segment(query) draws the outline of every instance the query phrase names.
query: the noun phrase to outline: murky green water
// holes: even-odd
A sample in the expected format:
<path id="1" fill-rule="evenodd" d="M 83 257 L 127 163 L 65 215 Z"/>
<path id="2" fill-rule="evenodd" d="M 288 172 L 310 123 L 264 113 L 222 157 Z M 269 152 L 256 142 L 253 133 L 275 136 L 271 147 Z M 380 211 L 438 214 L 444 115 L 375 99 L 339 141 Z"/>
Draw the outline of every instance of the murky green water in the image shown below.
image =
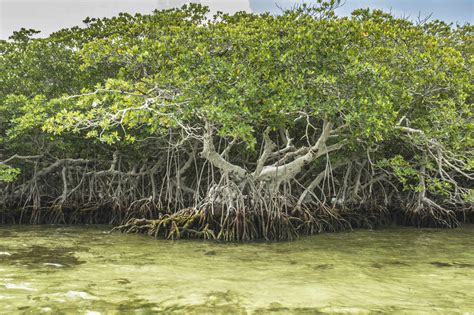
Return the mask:
<path id="1" fill-rule="evenodd" d="M 474 225 L 452 230 L 421 230 L 402 228 L 317 235 L 292 242 L 276 243 L 229 244 L 193 241 L 163 241 L 135 235 L 107 234 L 107 227 L 0 227 L 0 313 L 12 313 L 95 314 L 175 312 L 182 313 L 271 313 L 275 314 L 302 313 L 385 313 L 442 314 L 455 313 L 474 314 Z"/>

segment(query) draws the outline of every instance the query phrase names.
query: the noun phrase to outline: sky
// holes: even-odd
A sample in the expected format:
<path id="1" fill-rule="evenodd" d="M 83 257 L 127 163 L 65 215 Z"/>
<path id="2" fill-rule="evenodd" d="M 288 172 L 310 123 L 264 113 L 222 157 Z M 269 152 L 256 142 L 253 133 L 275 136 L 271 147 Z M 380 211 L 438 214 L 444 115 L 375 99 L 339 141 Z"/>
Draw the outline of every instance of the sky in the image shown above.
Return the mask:
<path id="1" fill-rule="evenodd" d="M 0 0 L 0 39 L 7 39 L 14 31 L 23 27 L 36 29 L 42 31 L 41 36 L 45 36 L 61 28 L 81 25 L 85 17 L 110 17 L 121 12 L 138 13 L 148 13 L 155 9 L 161 9 L 180 6 L 189 1 L 183 0 Z M 391 12 L 396 16 L 408 16 L 415 19 L 419 16 L 424 17 L 432 13 L 432 19 L 438 19 L 461 24 L 468 22 L 472 24 L 474 20 L 474 0 L 345 0 L 345 5 L 338 9 L 337 13 L 341 15 L 347 15 L 357 8 L 376 8 Z M 212 11 L 222 11 L 231 13 L 242 10 L 254 12 L 267 12 L 276 13 L 280 12 L 280 7 L 286 8 L 302 2 L 298 0 L 193 0 L 210 7 Z"/>

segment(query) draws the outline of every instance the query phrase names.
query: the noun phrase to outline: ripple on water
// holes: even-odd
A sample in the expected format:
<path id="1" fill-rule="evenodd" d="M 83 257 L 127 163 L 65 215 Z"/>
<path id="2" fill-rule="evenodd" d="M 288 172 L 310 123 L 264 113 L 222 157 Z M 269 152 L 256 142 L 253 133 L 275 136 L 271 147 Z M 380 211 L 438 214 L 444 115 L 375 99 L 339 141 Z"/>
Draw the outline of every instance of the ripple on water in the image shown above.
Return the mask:
<path id="1" fill-rule="evenodd" d="M 12 283 L 6 283 L 2 285 L 7 289 L 16 290 L 34 291 L 38 291 L 36 289 L 32 288 L 30 283 L 22 283 L 18 284 Z"/>
<path id="2" fill-rule="evenodd" d="M 89 293 L 81 291 L 69 291 L 64 294 L 61 294 L 68 298 L 72 299 L 76 299 L 76 298 L 80 299 L 89 300 L 93 300 L 97 299 L 97 298 Z"/>
<path id="3" fill-rule="evenodd" d="M 446 267 L 463 268 L 474 268 L 474 264 L 467 263 L 451 262 L 441 262 L 437 261 L 435 262 L 431 262 L 430 264 L 437 267 Z"/>

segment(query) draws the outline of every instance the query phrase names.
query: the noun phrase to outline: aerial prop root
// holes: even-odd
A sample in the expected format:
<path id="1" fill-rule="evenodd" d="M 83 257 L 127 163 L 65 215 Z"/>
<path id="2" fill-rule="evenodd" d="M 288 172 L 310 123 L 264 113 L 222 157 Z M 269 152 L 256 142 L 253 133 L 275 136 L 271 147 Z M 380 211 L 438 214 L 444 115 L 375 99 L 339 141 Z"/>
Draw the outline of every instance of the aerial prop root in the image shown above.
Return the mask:
<path id="1" fill-rule="evenodd" d="M 406 216 L 407 223 L 417 226 L 422 227 L 438 227 L 453 228 L 457 227 L 461 224 L 456 217 L 456 214 L 453 210 L 447 209 L 434 201 L 426 197 L 425 197 L 408 206 L 407 205 Z"/>
<path id="2" fill-rule="evenodd" d="M 206 204 L 198 208 L 186 208 L 171 214 L 165 214 L 156 219 L 139 219 L 135 218 L 128 220 L 125 224 L 115 227 L 112 231 L 127 233 L 146 234 L 150 236 L 171 239 L 190 238 L 209 239 L 227 241 L 274 240 L 289 240 L 294 239 L 301 235 L 307 235 L 329 231 L 335 231 L 347 229 L 351 229 L 351 224 L 340 215 L 328 215 L 328 209 L 325 211 L 306 208 L 291 213 L 281 209 L 242 206 L 238 208 L 230 207 L 223 207 L 219 209 L 219 205 Z"/>
<path id="3" fill-rule="evenodd" d="M 141 219 L 133 218 L 129 220 L 124 224 L 113 228 L 112 231 L 118 231 L 124 233 L 146 234 L 155 237 L 162 237 L 170 239 L 178 239 L 182 237 L 211 239 L 215 239 L 214 233 L 209 227 L 209 222 L 206 222 L 205 217 L 205 212 L 194 208 L 186 208 L 175 213 L 162 215 L 156 219 Z"/>

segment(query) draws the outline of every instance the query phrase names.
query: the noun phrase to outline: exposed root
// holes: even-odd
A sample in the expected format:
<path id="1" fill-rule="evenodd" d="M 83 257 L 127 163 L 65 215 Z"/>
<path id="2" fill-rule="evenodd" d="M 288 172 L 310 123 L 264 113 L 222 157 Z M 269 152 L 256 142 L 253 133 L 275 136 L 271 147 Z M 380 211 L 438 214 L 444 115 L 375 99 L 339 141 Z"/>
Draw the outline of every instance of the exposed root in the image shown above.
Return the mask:
<path id="1" fill-rule="evenodd" d="M 208 239 L 224 241 L 278 240 L 291 240 L 303 235 L 307 235 L 325 232 L 333 232 L 352 228 L 350 222 L 340 215 L 335 215 L 328 209 L 320 208 L 315 211 L 304 209 L 290 213 L 279 211 L 268 211 L 264 209 L 250 210 L 245 208 L 222 211 L 217 211 L 209 207 L 202 207 L 201 209 L 187 208 L 172 214 L 167 214 L 157 219 L 131 219 L 124 224 L 111 229 L 124 233 L 146 234 L 156 238 L 161 237 L 169 239 L 189 238 Z"/>
<path id="2" fill-rule="evenodd" d="M 430 199 L 424 197 L 423 199 L 408 207 L 405 216 L 406 223 L 419 227 L 430 227 L 453 228 L 458 227 L 460 224 L 456 216 L 456 214 L 453 210 L 447 209 L 439 205 Z"/>

